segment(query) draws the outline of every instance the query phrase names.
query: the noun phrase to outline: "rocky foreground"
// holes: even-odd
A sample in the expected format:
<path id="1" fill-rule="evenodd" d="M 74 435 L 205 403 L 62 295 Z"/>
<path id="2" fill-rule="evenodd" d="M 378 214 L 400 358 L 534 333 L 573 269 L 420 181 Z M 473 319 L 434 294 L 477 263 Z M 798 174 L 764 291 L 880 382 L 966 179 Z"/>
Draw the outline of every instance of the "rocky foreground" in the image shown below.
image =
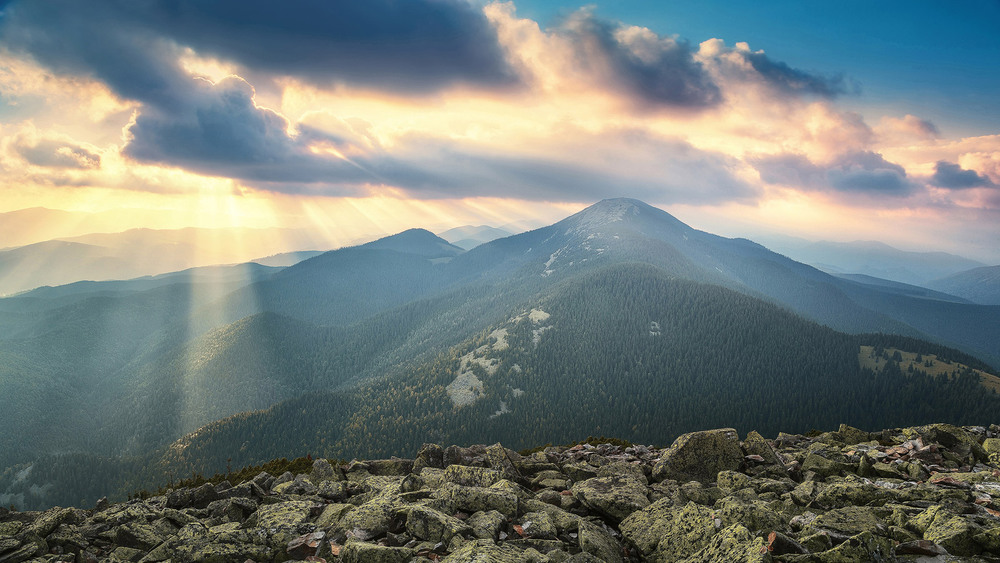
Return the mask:
<path id="1" fill-rule="evenodd" d="M 769 441 L 752 431 L 742 442 L 732 428 L 688 433 L 667 449 L 606 444 L 550 447 L 525 457 L 498 445 L 468 447 L 425 445 L 414 459 L 355 461 L 340 467 L 318 459 L 309 474 L 275 476 L 264 473 L 236 486 L 226 483 L 174 490 L 163 496 L 111 505 L 101 501 L 95 509 L 54 508 L 44 512 L 0 512 L 0 563 L 31 561 L 215 562 L 334 561 L 369 563 L 423 562 L 766 561 L 803 562 L 878 561 L 1000 561 L 1000 426 L 962 428 L 939 424 L 869 433 L 848 426 L 812 437 L 783 434 Z"/>

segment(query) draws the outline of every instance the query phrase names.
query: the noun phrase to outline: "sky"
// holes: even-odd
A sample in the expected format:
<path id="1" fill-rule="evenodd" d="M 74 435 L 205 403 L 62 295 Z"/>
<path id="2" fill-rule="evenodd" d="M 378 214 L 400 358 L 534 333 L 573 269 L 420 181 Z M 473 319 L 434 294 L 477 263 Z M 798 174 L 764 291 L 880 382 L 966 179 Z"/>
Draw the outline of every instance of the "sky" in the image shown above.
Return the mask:
<path id="1" fill-rule="evenodd" d="M 635 197 L 664 209 L 697 228 L 728 236 L 790 235 L 818 240 L 880 240 L 908 250 L 943 250 L 1000 265 L 1000 2 L 990 1 L 695 2 L 616 0 L 587 4 L 546 0 L 367 0 L 363 2 L 226 0 L 0 0 L 0 212 L 36 207 L 100 214 L 109 230 L 144 226 L 214 226 L 303 227 L 323 231 L 333 243 L 420 226 L 438 230 L 466 224 L 547 224 L 606 197 Z"/>

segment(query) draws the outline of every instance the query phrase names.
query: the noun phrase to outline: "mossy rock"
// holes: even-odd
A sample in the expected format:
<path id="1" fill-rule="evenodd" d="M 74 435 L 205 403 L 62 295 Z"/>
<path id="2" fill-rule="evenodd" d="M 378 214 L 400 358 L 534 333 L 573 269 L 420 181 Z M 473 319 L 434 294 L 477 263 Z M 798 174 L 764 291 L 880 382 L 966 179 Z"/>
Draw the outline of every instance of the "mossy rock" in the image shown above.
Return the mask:
<path id="1" fill-rule="evenodd" d="M 745 501 L 732 497 L 727 497 L 715 503 L 715 508 L 722 522 L 722 526 L 729 526 L 738 523 L 753 532 L 788 531 L 789 527 L 785 517 L 776 511 L 766 502 L 758 500 Z"/>
<path id="2" fill-rule="evenodd" d="M 359 506 L 345 515 L 339 525 L 357 539 L 364 541 L 380 536 L 385 533 L 392 527 L 396 514 L 397 503 L 391 498 L 378 497 Z"/>
<path id="3" fill-rule="evenodd" d="M 471 531 L 471 527 L 464 522 L 454 517 L 424 506 L 414 506 L 409 509 L 406 521 L 406 528 L 408 533 L 417 538 L 430 541 L 448 543 L 456 535 Z"/>
<path id="4" fill-rule="evenodd" d="M 516 493 L 509 490 L 503 490 L 495 488 L 464 486 L 451 483 L 447 483 L 434 493 L 435 498 L 439 499 L 452 510 L 463 510 L 471 513 L 489 510 L 494 510 L 511 519 L 517 514 L 520 500 Z"/>
<path id="5" fill-rule="evenodd" d="M 465 544 L 440 561 L 444 563 L 520 563 L 524 561 L 521 550 L 507 545 L 495 545 L 491 540 L 476 540 Z"/>
<path id="6" fill-rule="evenodd" d="M 284 547 L 287 542 L 299 535 L 298 527 L 309 520 L 315 503 L 304 501 L 287 501 L 280 503 L 262 506 L 255 513 L 253 523 L 260 534 L 269 539 L 269 544 L 273 546 Z M 193 524 L 189 524 L 179 532 L 178 537 L 183 539 L 184 531 L 190 529 L 189 533 L 198 534 L 207 534 L 207 530 L 201 531 L 204 526 L 197 527 Z"/>
<path id="7" fill-rule="evenodd" d="M 691 502 L 681 507 L 674 506 L 669 499 L 662 499 L 648 507 L 632 514 L 621 523 L 620 532 L 637 547 L 646 557 L 656 552 L 659 558 L 678 558 L 695 552 L 703 548 L 721 525 L 721 520 L 717 520 L 714 511 L 710 508 Z"/>
<path id="8" fill-rule="evenodd" d="M 725 470 L 718 473 L 716 479 L 717 486 L 726 494 L 731 494 L 739 490 L 752 486 L 753 480 L 748 476 L 740 472 L 729 470 Z"/>
<path id="9" fill-rule="evenodd" d="M 1000 525 L 999 525 L 976 534 L 973 539 L 983 550 L 996 556 L 1000 556 Z"/>
<path id="10" fill-rule="evenodd" d="M 407 563 L 414 557 L 415 553 L 413 549 L 402 547 L 390 547 L 359 541 L 349 540 L 343 548 L 340 555 L 340 562 L 345 563 Z"/>
<path id="11" fill-rule="evenodd" d="M 836 508 L 848 506 L 882 505 L 894 497 L 894 491 L 881 488 L 869 482 L 862 480 L 853 479 L 851 480 L 842 480 L 827 484 L 820 489 L 814 499 L 817 504 L 826 508 Z"/>
<path id="12" fill-rule="evenodd" d="M 620 521 L 632 513 L 650 505 L 647 495 L 648 489 L 644 483 L 635 479 L 628 475 L 617 475 L 609 477 L 596 477 L 573 485 L 572 489 L 573 495 L 595 511 L 615 521 Z"/>
<path id="13" fill-rule="evenodd" d="M 981 528 L 973 524 L 966 518 L 953 514 L 938 505 L 928 509 L 916 518 L 914 524 L 923 530 L 923 539 L 931 541 L 943 547 L 952 555 L 967 556 L 975 555 L 981 552 L 982 548 L 973 538 L 980 533 Z"/>
<path id="14" fill-rule="evenodd" d="M 815 452 L 811 452 L 805 458 L 802 464 L 802 472 L 811 471 L 817 474 L 819 477 L 824 479 L 828 477 L 841 475 L 847 473 L 856 473 L 858 467 L 853 464 L 829 459 Z"/>
<path id="15" fill-rule="evenodd" d="M 622 563 L 622 548 L 614 538 L 598 525 L 587 521 L 580 521 L 578 527 L 578 542 L 580 549 L 584 552 L 592 554 L 600 560 L 609 563 Z"/>
<path id="16" fill-rule="evenodd" d="M 884 535 L 888 529 L 885 522 L 875 514 L 871 508 L 860 506 L 848 506 L 835 509 L 819 515 L 803 530 L 803 535 L 825 531 L 830 531 L 842 536 L 854 536 L 866 532 L 870 532 L 874 534 Z"/>
<path id="17" fill-rule="evenodd" d="M 221 563 L 242 563 L 247 560 L 262 561 L 271 560 L 276 554 L 283 555 L 283 546 L 273 551 L 263 546 L 245 543 L 234 544 L 230 543 L 210 543 L 187 544 L 183 543 L 176 545 L 172 554 L 172 560 L 180 562 Z"/>
<path id="18" fill-rule="evenodd" d="M 891 539 L 868 532 L 864 532 L 850 538 L 831 549 L 813 555 L 807 560 L 819 563 L 855 563 L 860 562 L 883 563 L 890 563 L 896 561 L 893 551 L 894 543 Z"/>
<path id="19" fill-rule="evenodd" d="M 502 472 L 494 469 L 479 467 L 459 465 L 449 465 L 444 472 L 444 480 L 466 486 L 488 487 L 505 478 Z"/>
<path id="20" fill-rule="evenodd" d="M 340 522 L 344 517 L 348 513 L 356 508 L 354 505 L 342 503 L 334 503 L 325 506 L 322 512 L 316 521 L 316 526 L 322 528 L 339 527 Z"/>
<path id="21" fill-rule="evenodd" d="M 756 537 L 741 524 L 734 524 L 723 529 L 713 536 L 706 546 L 688 558 L 680 560 L 684 563 L 713 563 L 717 562 L 768 563 L 773 560 L 763 538 Z"/>
<path id="22" fill-rule="evenodd" d="M 719 471 L 730 470 L 738 470 L 744 462 L 744 455 L 739 443 L 739 436 L 734 428 L 719 429 L 687 433 L 677 438 L 671 446 L 661 454 L 661 460 L 653 467 L 652 476 L 654 481 L 661 481 L 671 479 L 683 482 L 695 480 L 705 483 L 713 482 Z"/>
<path id="23" fill-rule="evenodd" d="M 496 540 L 503 525 L 506 521 L 504 515 L 495 510 L 477 512 L 471 515 L 466 521 L 476 538 Z"/>

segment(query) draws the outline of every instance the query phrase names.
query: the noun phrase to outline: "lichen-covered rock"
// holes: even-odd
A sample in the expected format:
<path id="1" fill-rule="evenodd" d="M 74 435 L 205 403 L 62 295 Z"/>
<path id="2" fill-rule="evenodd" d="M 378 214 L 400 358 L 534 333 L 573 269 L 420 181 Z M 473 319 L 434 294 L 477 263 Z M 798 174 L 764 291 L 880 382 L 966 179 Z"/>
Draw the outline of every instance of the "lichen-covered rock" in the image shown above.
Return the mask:
<path id="1" fill-rule="evenodd" d="M 415 538 L 436 542 L 448 543 L 456 535 L 471 531 L 470 526 L 458 519 L 433 509 L 423 506 L 415 506 L 409 509 L 406 521 L 406 531 Z"/>
<path id="2" fill-rule="evenodd" d="M 649 556 L 655 552 L 657 557 L 661 559 L 672 560 L 702 549 L 721 526 L 721 519 L 717 517 L 713 509 L 690 502 L 681 507 L 674 507 L 668 499 L 663 499 L 642 510 L 634 513 L 622 522 L 620 529 L 624 537 L 631 541 L 644 555 Z"/>
<path id="3" fill-rule="evenodd" d="M 842 425 L 837 431 L 807 436 L 782 434 L 772 443 L 752 431 L 740 445 L 727 429 L 687 435 L 667 449 L 587 443 L 569 447 L 552 447 L 523 457 L 499 445 L 442 448 L 426 444 L 413 462 L 403 459 L 353 461 L 345 469 L 318 459 L 307 473 L 274 477 L 264 472 L 244 483 L 223 482 L 170 491 L 167 495 L 84 510 L 55 508 L 42 512 L 0 511 L 0 563 L 83 561 L 260 563 L 318 558 L 328 561 L 480 561 L 556 563 L 675 561 L 779 561 L 783 563 L 941 560 L 1000 561 L 1000 464 L 992 457 L 1000 447 L 1000 426 L 960 428 L 944 424 L 871 433 Z"/>
<path id="4" fill-rule="evenodd" d="M 452 483 L 446 483 L 433 493 L 435 497 L 443 501 L 450 511 L 462 510 L 472 513 L 481 511 L 494 510 L 507 517 L 514 517 L 518 511 L 519 503 L 519 498 L 515 492 L 491 487 L 475 487 L 463 486 Z"/>
<path id="5" fill-rule="evenodd" d="M 623 561 L 621 551 L 621 547 L 608 532 L 596 524 L 586 521 L 580 521 L 577 526 L 579 547 L 584 552 L 592 554 L 601 561 L 608 563 L 619 563 Z"/>
<path id="6" fill-rule="evenodd" d="M 931 541 L 943 547 L 952 555 L 969 556 L 979 554 L 983 549 L 973 538 L 980 532 L 980 528 L 961 516 L 953 514 L 938 505 L 930 508 L 918 517 L 918 521 L 914 524 L 923 529 L 923 539 Z"/>
<path id="7" fill-rule="evenodd" d="M 683 482 L 697 480 L 706 483 L 714 481 L 719 471 L 739 469 L 743 462 L 744 455 L 740 447 L 738 435 L 733 428 L 693 432 L 680 436 L 662 455 L 660 462 L 655 465 L 652 471 L 652 476 L 655 481 L 671 479 Z"/>
<path id="8" fill-rule="evenodd" d="M 521 550 L 505 545 L 497 545 L 488 540 L 477 540 L 465 544 L 440 561 L 444 563 L 519 563 L 524 561 Z"/>
<path id="9" fill-rule="evenodd" d="M 603 515 L 616 521 L 620 521 L 632 513 L 650 505 L 645 484 L 629 475 L 622 475 L 610 477 L 596 477 L 573 485 L 572 493 L 586 505 Z"/>
<path id="10" fill-rule="evenodd" d="M 412 559 L 415 554 L 414 549 L 403 547 L 388 547 L 362 541 L 349 540 L 343 548 L 340 554 L 340 562 L 345 563 L 406 563 Z"/>
<path id="11" fill-rule="evenodd" d="M 359 506 L 345 515 L 340 522 L 340 526 L 347 531 L 348 535 L 359 540 L 365 541 L 375 538 L 384 534 L 392 528 L 396 515 L 396 503 L 392 498 L 377 497 Z"/>
<path id="12" fill-rule="evenodd" d="M 466 522 L 470 527 L 472 532 L 477 538 L 486 539 L 497 540 L 502 526 L 503 526 L 507 519 L 499 512 L 495 510 L 490 510 L 486 511 L 479 511 L 472 514 Z"/>
<path id="13" fill-rule="evenodd" d="M 486 468 L 460 465 L 450 465 L 445 470 L 443 480 L 462 485 L 469 486 L 488 487 L 505 478 L 504 475 L 498 470 Z"/>
<path id="14" fill-rule="evenodd" d="M 881 535 L 886 535 L 887 527 L 884 521 L 875 515 L 872 508 L 862 506 L 848 506 L 835 509 L 819 515 L 802 531 L 806 534 L 821 532 L 833 533 L 838 536 L 847 537 L 854 536 L 866 532 Z"/>
<path id="15" fill-rule="evenodd" d="M 717 562 L 750 563 L 768 563 L 773 560 L 763 539 L 752 534 L 740 524 L 733 524 L 714 535 L 705 547 L 689 557 L 682 559 L 683 563 L 713 563 Z"/>
<path id="16" fill-rule="evenodd" d="M 777 530 L 786 531 L 789 523 L 769 503 L 758 500 L 745 501 L 731 496 L 720 500 L 715 504 L 715 508 L 722 521 L 722 526 L 728 526 L 739 523 L 751 531 L 765 533 Z"/>

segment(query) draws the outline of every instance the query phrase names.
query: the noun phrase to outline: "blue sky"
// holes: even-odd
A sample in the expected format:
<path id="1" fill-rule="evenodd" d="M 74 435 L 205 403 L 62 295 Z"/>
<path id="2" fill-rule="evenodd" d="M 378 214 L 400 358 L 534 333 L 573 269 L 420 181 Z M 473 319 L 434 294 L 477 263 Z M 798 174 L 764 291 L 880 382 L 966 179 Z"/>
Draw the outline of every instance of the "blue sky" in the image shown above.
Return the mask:
<path id="1" fill-rule="evenodd" d="M 842 100 L 843 104 L 863 113 L 878 113 L 889 109 L 919 115 L 937 123 L 943 132 L 969 136 L 995 133 L 1000 127 L 1000 112 L 996 102 L 1000 88 L 1000 2 L 993 0 L 964 0 L 959 2 L 854 0 L 828 2 L 806 1 L 706 1 L 692 2 L 636 0 L 608 0 L 590 4 L 598 14 L 631 24 L 644 26 L 664 35 L 677 35 L 696 44 L 711 38 L 722 38 L 728 43 L 744 42 L 793 67 L 828 75 L 843 74 L 861 87 L 859 95 Z M 519 14 L 550 26 L 583 5 L 551 0 L 521 0 L 516 3 Z"/>

